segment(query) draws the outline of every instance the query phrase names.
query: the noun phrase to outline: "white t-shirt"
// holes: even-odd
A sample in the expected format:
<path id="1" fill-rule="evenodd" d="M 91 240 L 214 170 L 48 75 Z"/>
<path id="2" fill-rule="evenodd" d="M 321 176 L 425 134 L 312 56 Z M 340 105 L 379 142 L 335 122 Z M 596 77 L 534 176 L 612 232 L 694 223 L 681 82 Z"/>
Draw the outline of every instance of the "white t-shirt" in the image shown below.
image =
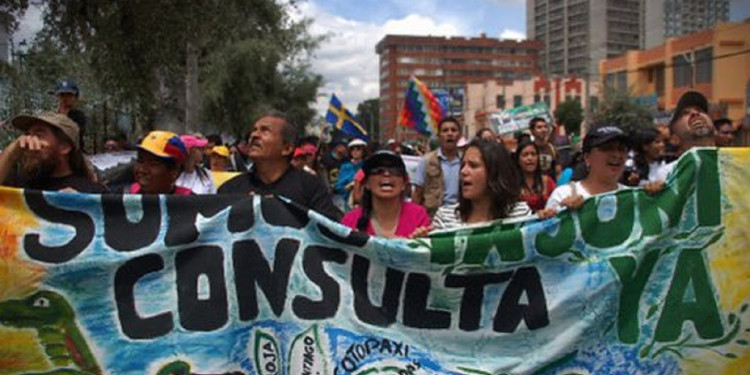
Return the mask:
<path id="1" fill-rule="evenodd" d="M 446 229 L 453 228 L 465 225 L 456 211 L 458 203 L 445 205 L 439 207 L 432 221 L 432 226 L 436 229 Z M 520 201 L 515 204 L 507 218 L 517 218 L 532 215 L 532 211 L 525 201 Z"/>
<path id="2" fill-rule="evenodd" d="M 559 212 L 562 209 L 561 202 L 566 198 L 573 195 L 573 190 L 575 189 L 577 194 L 583 197 L 584 200 L 592 196 L 583 186 L 580 181 L 575 181 L 568 184 L 559 186 L 552 192 L 546 204 L 545 209 L 552 208 Z M 627 189 L 628 187 L 619 183 L 616 191 Z"/>
<path id="3" fill-rule="evenodd" d="M 654 171 L 652 166 L 650 165 L 649 177 L 649 181 L 653 182 L 654 181 L 665 181 L 667 177 L 673 170 L 677 164 L 677 160 L 667 164 L 663 164 L 658 168 Z"/>
<path id="4" fill-rule="evenodd" d="M 216 188 L 212 178 L 210 172 L 204 169 L 203 171 L 202 178 L 198 171 L 198 166 L 191 174 L 184 171 L 182 173 L 177 180 L 175 185 L 190 189 L 195 194 L 216 194 Z"/>

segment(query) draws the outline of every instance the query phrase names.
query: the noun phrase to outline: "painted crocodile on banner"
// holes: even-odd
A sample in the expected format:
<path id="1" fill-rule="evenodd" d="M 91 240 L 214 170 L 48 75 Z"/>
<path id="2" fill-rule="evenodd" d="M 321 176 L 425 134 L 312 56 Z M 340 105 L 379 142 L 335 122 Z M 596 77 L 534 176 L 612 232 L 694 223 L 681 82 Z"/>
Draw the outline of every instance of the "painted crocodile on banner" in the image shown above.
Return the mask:
<path id="1" fill-rule="evenodd" d="M 55 368 L 46 372 L 27 373 L 26 375 L 99 375 L 103 373 L 75 320 L 75 311 L 63 296 L 51 291 L 43 290 L 35 293 L 25 298 L 0 302 L 0 324 L 10 327 L 22 329 L 34 329 L 47 357 Z M 157 375 L 192 375 L 190 363 L 179 360 L 175 360 L 163 366 L 158 370 Z M 241 375 L 241 373 L 227 373 L 226 375 Z"/>

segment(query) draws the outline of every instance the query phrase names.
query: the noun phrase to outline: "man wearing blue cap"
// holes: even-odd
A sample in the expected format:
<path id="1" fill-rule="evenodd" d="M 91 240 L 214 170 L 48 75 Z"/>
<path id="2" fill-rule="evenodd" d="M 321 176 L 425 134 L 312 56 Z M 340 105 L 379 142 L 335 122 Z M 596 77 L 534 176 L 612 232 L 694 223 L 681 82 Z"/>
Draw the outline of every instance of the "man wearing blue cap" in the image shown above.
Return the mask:
<path id="1" fill-rule="evenodd" d="M 70 79 L 64 79 L 58 83 L 53 93 L 57 98 L 58 103 L 57 112 L 58 113 L 66 115 L 78 125 L 80 130 L 79 135 L 79 142 L 83 151 L 87 151 L 84 144 L 84 134 L 86 126 L 86 116 L 80 109 L 76 108 L 80 92 L 77 83 Z"/>

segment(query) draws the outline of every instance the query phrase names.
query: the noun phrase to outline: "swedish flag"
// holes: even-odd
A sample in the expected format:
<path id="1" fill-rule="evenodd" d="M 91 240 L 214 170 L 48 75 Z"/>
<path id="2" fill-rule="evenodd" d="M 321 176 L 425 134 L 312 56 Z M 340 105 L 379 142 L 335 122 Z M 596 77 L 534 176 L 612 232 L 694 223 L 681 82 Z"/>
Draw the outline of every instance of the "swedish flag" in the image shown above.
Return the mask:
<path id="1" fill-rule="evenodd" d="M 367 141 L 369 141 L 369 137 L 367 132 L 362 125 L 361 126 L 354 116 L 346 109 L 338 98 L 332 94 L 328 110 L 326 117 L 326 121 L 332 124 L 337 129 L 351 136 Z"/>

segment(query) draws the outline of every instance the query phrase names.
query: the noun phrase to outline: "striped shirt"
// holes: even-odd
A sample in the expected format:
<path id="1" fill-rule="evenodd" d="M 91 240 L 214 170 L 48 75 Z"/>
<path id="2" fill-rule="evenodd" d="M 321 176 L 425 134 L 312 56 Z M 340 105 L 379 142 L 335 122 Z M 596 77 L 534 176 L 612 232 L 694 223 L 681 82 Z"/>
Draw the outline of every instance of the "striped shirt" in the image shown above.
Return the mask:
<path id="1" fill-rule="evenodd" d="M 468 225 L 467 223 L 463 223 L 457 211 L 458 203 L 441 206 L 437 211 L 432 221 L 432 225 L 436 230 L 441 229 L 446 229 L 455 228 L 461 226 Z M 518 201 L 513 207 L 508 216 L 503 219 L 519 218 L 529 216 L 533 214 L 533 212 L 525 201 Z"/>

